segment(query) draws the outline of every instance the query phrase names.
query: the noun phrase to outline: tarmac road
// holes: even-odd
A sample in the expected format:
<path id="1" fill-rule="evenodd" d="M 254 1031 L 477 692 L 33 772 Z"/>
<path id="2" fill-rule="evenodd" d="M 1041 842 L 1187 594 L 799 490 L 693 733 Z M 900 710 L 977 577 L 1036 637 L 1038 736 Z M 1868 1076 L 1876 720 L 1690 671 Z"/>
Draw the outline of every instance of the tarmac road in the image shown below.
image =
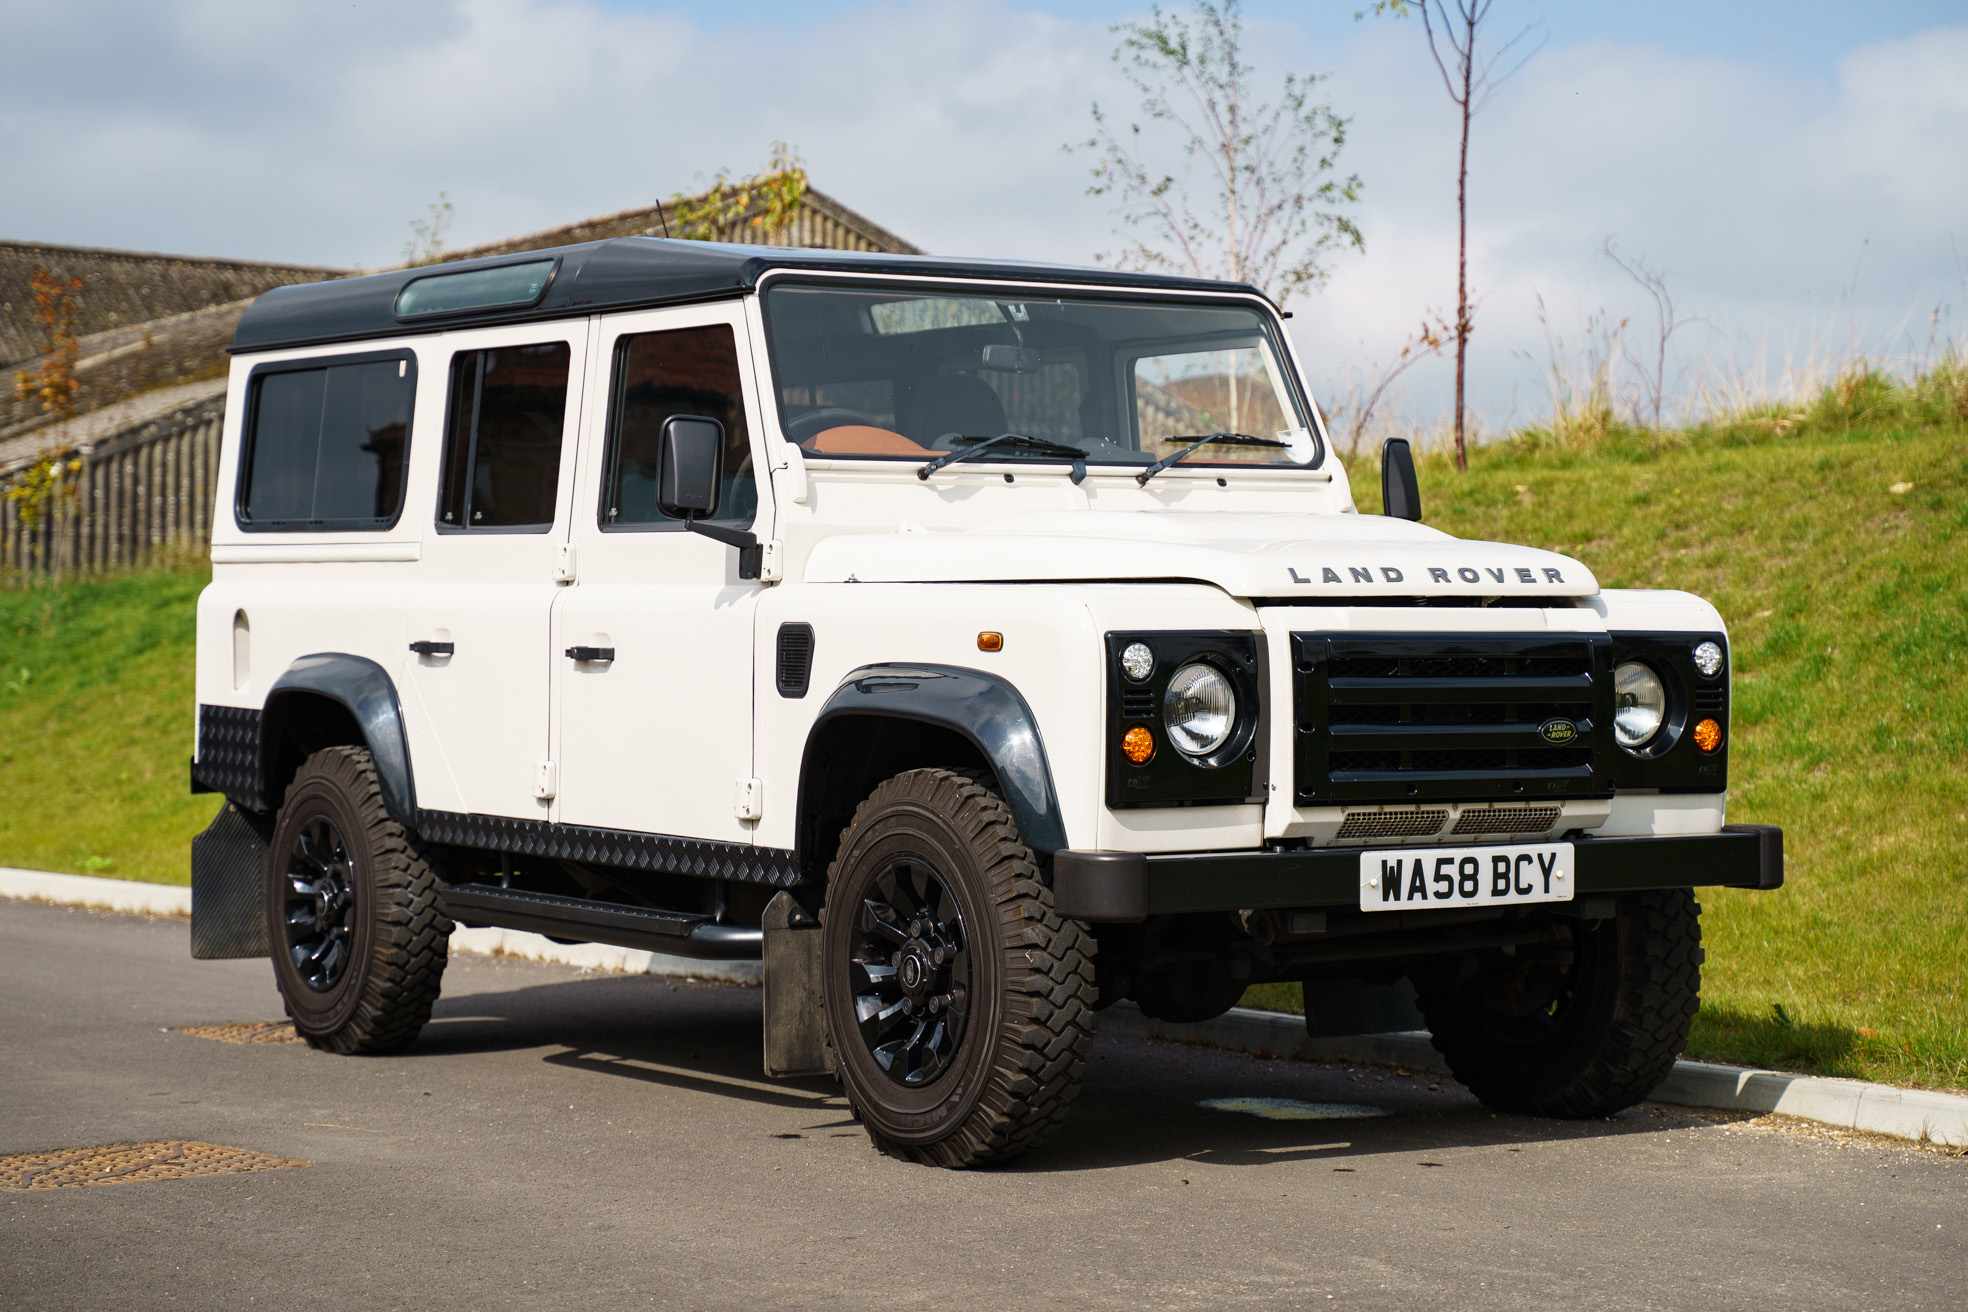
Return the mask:
<path id="1" fill-rule="evenodd" d="M 0 901 L 0 1154 L 138 1141 L 196 1140 L 306 1161 L 305 1169 L 0 1194 L 0 1308 L 204 1308 L 1050 1308 L 1835 1309 L 1968 1307 L 1968 1159 L 1707 1122 L 1650 1106 L 1590 1125 L 1491 1115 L 1454 1085 L 1382 1072 L 1264 1061 L 1104 1037 L 1067 1131 L 1010 1167 L 959 1174 L 903 1164 L 875 1154 L 827 1081 L 768 1082 L 760 1076 L 757 991 L 469 957 L 453 960 L 436 1020 L 411 1051 L 389 1058 L 329 1057 L 299 1044 L 238 1046 L 175 1033 L 179 1026 L 281 1017 L 265 963 L 190 961 L 185 923 Z M 1221 1098 L 1279 1098 L 1381 1109 L 1374 1118 L 1280 1120 L 1200 1105 Z"/>

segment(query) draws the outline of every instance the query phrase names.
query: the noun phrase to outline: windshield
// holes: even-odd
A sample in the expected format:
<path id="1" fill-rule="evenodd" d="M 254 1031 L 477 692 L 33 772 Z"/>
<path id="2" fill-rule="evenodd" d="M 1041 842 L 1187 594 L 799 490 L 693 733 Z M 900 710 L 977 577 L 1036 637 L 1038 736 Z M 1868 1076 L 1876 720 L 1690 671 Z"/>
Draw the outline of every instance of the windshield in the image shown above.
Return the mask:
<path id="1" fill-rule="evenodd" d="M 1183 462 L 1183 466 L 1317 465 L 1321 451 L 1303 407 L 1288 382 L 1268 317 L 1247 306 L 1072 297 L 994 296 L 792 284 L 768 287 L 764 299 L 783 432 L 813 456 L 922 459 L 1009 431 L 1079 449 L 1090 464 L 1148 465 L 1211 433 L 1241 434 L 1284 442 L 1284 448 L 1207 444 Z M 987 458 L 1058 463 L 1061 455 L 1005 443 Z"/>

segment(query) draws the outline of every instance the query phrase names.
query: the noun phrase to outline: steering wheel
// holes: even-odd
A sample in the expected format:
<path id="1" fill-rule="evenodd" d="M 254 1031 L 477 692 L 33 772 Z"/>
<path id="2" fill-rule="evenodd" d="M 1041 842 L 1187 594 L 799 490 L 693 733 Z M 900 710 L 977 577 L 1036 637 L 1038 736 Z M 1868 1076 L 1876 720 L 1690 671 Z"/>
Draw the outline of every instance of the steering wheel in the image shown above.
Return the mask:
<path id="1" fill-rule="evenodd" d="M 840 407 L 824 407 L 794 419 L 786 425 L 787 436 L 803 446 L 824 431 L 837 427 L 856 425 L 878 428 L 884 427 L 871 417 L 857 411 Z"/>

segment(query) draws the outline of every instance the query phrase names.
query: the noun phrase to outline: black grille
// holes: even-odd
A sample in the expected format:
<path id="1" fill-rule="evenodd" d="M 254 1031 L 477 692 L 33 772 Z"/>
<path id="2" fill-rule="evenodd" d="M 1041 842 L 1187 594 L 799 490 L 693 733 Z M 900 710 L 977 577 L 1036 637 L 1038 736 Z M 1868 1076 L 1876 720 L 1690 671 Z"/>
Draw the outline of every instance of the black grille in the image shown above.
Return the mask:
<path id="1" fill-rule="evenodd" d="M 1121 712 L 1124 719 L 1148 719 L 1153 717 L 1155 710 L 1155 698 L 1152 689 L 1147 688 L 1135 689 L 1124 688 L 1120 696 Z"/>
<path id="2" fill-rule="evenodd" d="M 803 623 L 785 623 L 779 627 L 777 642 L 776 685 L 781 696 L 794 699 L 802 698 L 808 691 L 814 645 L 814 632 L 810 625 Z"/>
<path id="3" fill-rule="evenodd" d="M 1602 742 L 1610 722 L 1610 646 L 1597 635 L 1343 636 L 1295 634 L 1296 795 L 1300 804 L 1450 798 L 1473 799 L 1609 793 L 1610 742 Z"/>

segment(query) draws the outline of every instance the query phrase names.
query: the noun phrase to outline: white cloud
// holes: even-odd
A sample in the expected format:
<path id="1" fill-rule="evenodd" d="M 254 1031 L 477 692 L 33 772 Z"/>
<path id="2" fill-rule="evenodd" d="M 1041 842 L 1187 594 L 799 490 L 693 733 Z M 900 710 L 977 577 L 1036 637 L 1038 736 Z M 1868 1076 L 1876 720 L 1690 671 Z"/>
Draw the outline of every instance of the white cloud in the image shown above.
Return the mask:
<path id="1" fill-rule="evenodd" d="M 371 266 L 396 259 L 412 219 L 443 189 L 457 206 L 454 246 L 529 230 L 687 190 L 721 166 L 755 168 L 774 137 L 796 143 L 823 189 L 932 251 L 1083 261 L 1116 244 L 1103 202 L 1084 196 L 1087 162 L 1058 148 L 1087 134 L 1090 101 L 1125 109 L 1106 27 L 1019 11 L 1005 1 L 891 0 L 785 28 L 734 22 L 711 31 L 683 16 L 626 12 L 588 0 L 458 0 L 323 7 L 217 0 L 163 6 L 129 0 L 3 5 L 10 35 L 44 58 L 13 61 L 0 93 L 0 134 L 19 148 L 0 206 L 0 234 L 63 241 Z M 1480 296 L 1473 397 L 1495 421 L 1541 410 L 1539 295 L 1569 336 L 1593 310 L 1637 313 L 1636 291 L 1597 253 L 1606 236 L 1672 274 L 1683 309 L 1721 328 L 1689 346 L 1761 330 L 1806 341 L 1840 316 L 1880 341 L 1909 311 L 1962 293 L 1952 244 L 1968 239 L 1968 79 L 1968 27 L 1854 49 L 1833 82 L 1640 46 L 1599 43 L 1544 51 L 1478 118 L 1472 165 L 1472 278 Z M 1274 20 L 1250 22 L 1250 48 L 1270 77 L 1288 67 L 1331 72 L 1330 99 L 1355 121 L 1343 166 L 1365 176 L 1367 255 L 1340 259 L 1327 293 L 1299 301 L 1294 325 L 1316 377 L 1394 350 L 1428 305 L 1447 310 L 1454 296 L 1454 115 L 1413 26 L 1361 23 L 1336 47 Z M 1418 418 L 1443 413 L 1448 369 L 1431 361 L 1403 401 Z"/>

